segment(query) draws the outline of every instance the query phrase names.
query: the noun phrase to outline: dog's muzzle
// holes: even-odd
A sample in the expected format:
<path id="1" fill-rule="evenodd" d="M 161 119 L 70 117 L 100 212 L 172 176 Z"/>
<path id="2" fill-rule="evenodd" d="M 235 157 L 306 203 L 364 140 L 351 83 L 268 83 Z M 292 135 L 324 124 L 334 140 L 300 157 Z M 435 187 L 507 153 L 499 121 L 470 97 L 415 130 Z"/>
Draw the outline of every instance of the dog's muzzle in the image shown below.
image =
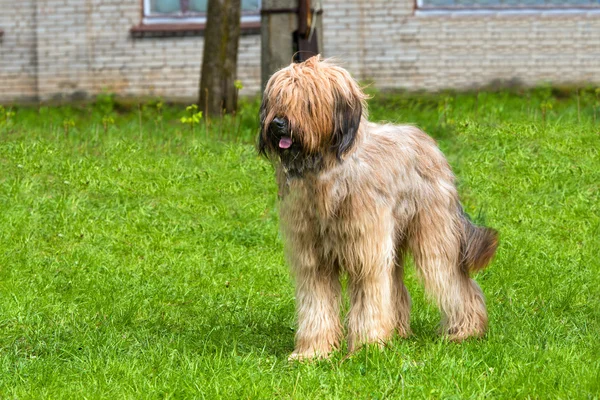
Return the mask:
<path id="1" fill-rule="evenodd" d="M 292 146 L 293 142 L 289 130 L 289 125 L 287 120 L 284 118 L 275 117 L 271 122 L 269 128 L 271 135 L 277 142 L 279 149 L 288 149 Z"/>

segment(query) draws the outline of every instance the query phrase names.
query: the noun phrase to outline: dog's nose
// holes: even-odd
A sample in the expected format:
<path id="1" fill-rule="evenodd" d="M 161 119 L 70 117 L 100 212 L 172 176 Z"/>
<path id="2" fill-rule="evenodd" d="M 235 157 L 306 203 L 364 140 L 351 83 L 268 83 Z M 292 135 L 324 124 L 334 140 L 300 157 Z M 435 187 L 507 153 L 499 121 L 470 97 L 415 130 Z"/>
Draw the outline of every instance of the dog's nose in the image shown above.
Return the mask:
<path id="1" fill-rule="evenodd" d="M 282 133 L 285 131 L 287 124 L 286 119 L 277 117 L 272 120 L 271 125 L 272 129 L 276 130 L 277 132 Z"/>

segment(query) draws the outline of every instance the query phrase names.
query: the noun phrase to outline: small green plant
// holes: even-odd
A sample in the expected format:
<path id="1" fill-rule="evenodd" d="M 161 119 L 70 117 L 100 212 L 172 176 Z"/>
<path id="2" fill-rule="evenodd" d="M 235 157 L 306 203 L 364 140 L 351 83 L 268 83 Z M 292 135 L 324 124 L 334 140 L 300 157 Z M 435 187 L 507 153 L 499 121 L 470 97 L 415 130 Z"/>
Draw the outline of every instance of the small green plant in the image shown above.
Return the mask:
<path id="1" fill-rule="evenodd" d="M 65 118 L 62 124 L 65 135 L 66 136 L 68 136 L 71 129 L 75 127 L 75 121 L 71 118 Z"/>
<path id="2" fill-rule="evenodd" d="M 440 116 L 440 119 L 443 118 L 443 122 L 442 125 L 445 126 L 452 125 L 455 121 L 449 117 L 451 113 L 453 108 L 454 98 L 448 95 L 443 97 L 443 98 L 438 104 L 438 112 Z"/>
<path id="3" fill-rule="evenodd" d="M 596 125 L 597 121 L 597 113 L 599 108 L 600 110 L 600 87 L 595 89 L 596 100 L 594 106 L 594 122 Z"/>
<path id="4" fill-rule="evenodd" d="M 233 115 L 234 116 L 233 121 L 233 125 L 234 129 L 230 129 L 230 136 L 234 134 L 233 132 L 235 131 L 235 140 L 237 141 L 239 134 L 241 126 L 241 117 L 238 113 L 237 110 L 234 110 Z M 236 90 L 236 98 L 237 98 L 239 94 L 239 91 L 244 88 L 242 81 L 240 80 L 235 80 L 234 82 L 234 86 Z M 235 128 L 236 124 L 236 120 L 237 122 L 237 128 Z M 237 99 L 236 99 L 236 103 L 237 103 Z"/>
<path id="5" fill-rule="evenodd" d="M 141 139 L 143 136 L 143 107 L 141 103 L 138 103 L 138 119 L 139 133 Z"/>
<path id="6" fill-rule="evenodd" d="M 475 118 L 477 118 L 479 111 L 479 103 L 480 93 L 481 92 L 477 91 L 474 98 L 474 104 L 473 109 Z"/>
<path id="7" fill-rule="evenodd" d="M 102 122 L 104 133 L 107 134 L 109 127 L 115 124 L 115 121 L 113 117 L 109 115 L 105 115 L 102 119 Z"/>
<path id="8" fill-rule="evenodd" d="M 598 122 L 598 111 L 600 111 L 600 88 L 589 87 L 580 90 L 581 102 L 581 112 L 583 116 L 584 111 L 589 110 L 591 119 L 592 117 L 595 126 Z"/>
<path id="9" fill-rule="evenodd" d="M 96 96 L 95 104 L 97 108 L 101 113 L 102 115 L 106 115 L 110 113 L 114 110 L 115 106 L 115 93 L 104 93 L 100 94 Z"/>
<path id="10" fill-rule="evenodd" d="M 552 99 L 548 99 L 544 101 L 543 101 L 540 106 L 542 114 L 542 120 L 545 125 L 546 121 L 547 113 L 553 109 L 553 103 Z"/>
<path id="11" fill-rule="evenodd" d="M 540 94 L 541 101 L 539 106 L 541 111 L 543 124 L 545 125 L 547 120 L 548 114 L 554 107 L 555 97 L 554 99 L 553 94 L 552 87 L 548 84 L 541 86 L 538 90 L 539 96 Z"/>
<path id="12" fill-rule="evenodd" d="M 164 116 L 163 115 L 163 110 L 164 104 L 163 102 L 159 100 L 155 105 L 156 112 L 156 116 L 154 119 L 155 124 L 160 127 L 161 132 L 163 129 L 163 120 Z"/>
<path id="13" fill-rule="evenodd" d="M 11 108 L 7 109 L 3 106 L 0 105 L 0 126 L 4 125 L 5 126 L 11 125 L 12 119 L 15 115 L 15 113 Z"/>
<path id="14" fill-rule="evenodd" d="M 180 122 L 189 126 L 192 136 L 195 132 L 195 126 L 199 124 L 203 116 L 202 111 L 198 111 L 198 107 L 195 103 L 185 108 L 189 116 L 181 116 Z"/>

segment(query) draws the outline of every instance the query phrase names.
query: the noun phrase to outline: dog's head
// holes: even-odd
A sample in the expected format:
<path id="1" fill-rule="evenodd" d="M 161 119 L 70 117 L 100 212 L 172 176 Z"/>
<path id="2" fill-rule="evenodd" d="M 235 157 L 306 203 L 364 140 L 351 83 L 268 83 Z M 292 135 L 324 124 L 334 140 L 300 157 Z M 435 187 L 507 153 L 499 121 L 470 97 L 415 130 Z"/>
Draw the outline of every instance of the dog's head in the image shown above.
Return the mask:
<path id="1" fill-rule="evenodd" d="M 366 96 L 355 81 L 346 70 L 326 60 L 321 60 L 318 55 L 302 63 L 293 64 L 278 71 L 269 80 L 266 86 L 260 111 L 261 129 L 258 142 L 258 151 L 267 156 L 278 156 L 283 163 L 305 157 L 324 157 L 332 155 L 341 161 L 343 156 L 353 145 L 363 116 L 366 116 Z"/>

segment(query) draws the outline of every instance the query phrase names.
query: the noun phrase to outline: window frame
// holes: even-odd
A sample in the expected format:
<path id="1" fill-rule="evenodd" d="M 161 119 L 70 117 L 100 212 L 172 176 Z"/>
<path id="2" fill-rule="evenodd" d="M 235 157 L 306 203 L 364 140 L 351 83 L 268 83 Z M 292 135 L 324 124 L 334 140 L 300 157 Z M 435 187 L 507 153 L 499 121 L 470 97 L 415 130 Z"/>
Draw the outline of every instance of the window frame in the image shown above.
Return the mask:
<path id="1" fill-rule="evenodd" d="M 561 5 L 552 4 L 538 5 L 518 5 L 514 4 L 508 5 L 432 5 L 423 4 L 425 0 L 415 0 L 415 7 L 416 11 L 446 11 L 451 12 L 455 11 L 478 12 L 539 12 L 548 11 L 552 12 L 589 11 L 600 10 L 600 3 L 596 4 L 583 4 Z"/>
<path id="2" fill-rule="evenodd" d="M 142 25 L 206 25 L 206 14 L 190 11 L 185 7 L 189 7 L 189 0 L 179 0 L 183 11 L 175 15 L 164 16 L 151 13 L 151 0 L 142 0 Z M 256 12 L 242 12 L 241 19 L 242 28 L 246 25 L 253 26 L 257 23 L 260 23 L 260 9 L 262 5 L 260 0 L 259 1 L 259 10 Z"/>

